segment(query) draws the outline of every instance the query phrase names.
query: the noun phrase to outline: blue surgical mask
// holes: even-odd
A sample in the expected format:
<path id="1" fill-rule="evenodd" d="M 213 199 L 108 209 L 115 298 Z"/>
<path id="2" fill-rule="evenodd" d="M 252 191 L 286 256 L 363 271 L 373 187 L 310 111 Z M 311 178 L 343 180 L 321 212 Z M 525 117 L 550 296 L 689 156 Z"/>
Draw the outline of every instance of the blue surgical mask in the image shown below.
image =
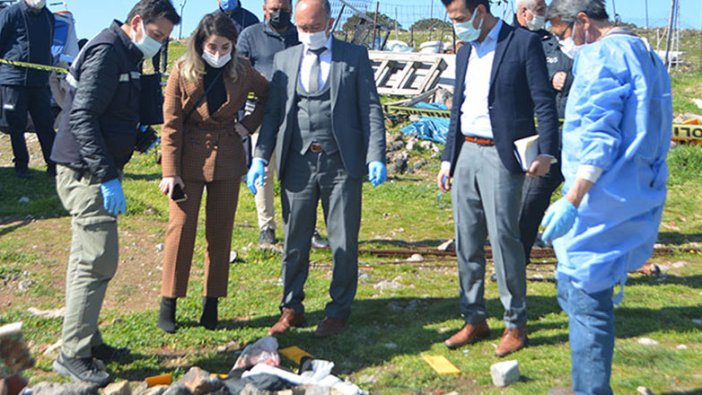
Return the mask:
<path id="1" fill-rule="evenodd" d="M 232 12 L 236 10 L 239 6 L 239 1 L 237 0 L 221 0 L 220 5 L 221 9 L 225 12 Z"/>
<path id="2" fill-rule="evenodd" d="M 482 19 L 477 29 L 473 24 L 477 14 L 477 8 L 473 13 L 473 14 L 470 20 L 465 22 L 454 23 L 454 29 L 456 34 L 460 41 L 467 43 L 477 40 L 481 34 L 481 30 L 484 20 Z"/>

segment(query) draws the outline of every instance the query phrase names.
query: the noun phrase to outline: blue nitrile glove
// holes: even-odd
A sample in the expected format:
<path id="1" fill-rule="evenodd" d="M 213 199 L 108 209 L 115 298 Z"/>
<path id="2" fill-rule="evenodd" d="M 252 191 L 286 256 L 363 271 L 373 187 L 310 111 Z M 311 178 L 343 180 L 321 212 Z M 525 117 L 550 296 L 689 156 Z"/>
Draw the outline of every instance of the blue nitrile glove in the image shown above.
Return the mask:
<path id="1" fill-rule="evenodd" d="M 256 184 L 259 183 L 264 186 L 265 182 L 265 162 L 260 158 L 253 158 L 251 166 L 247 174 L 247 186 L 254 196 L 257 192 L 257 188 Z"/>
<path id="2" fill-rule="evenodd" d="M 112 179 L 101 184 L 100 187 L 103 198 L 104 209 L 114 216 L 126 212 L 126 201 L 120 181 L 117 179 Z"/>
<path id="3" fill-rule="evenodd" d="M 368 168 L 369 173 L 368 176 L 369 180 L 372 184 L 375 187 L 379 186 L 387 180 L 387 172 L 386 165 L 379 161 L 371 161 Z"/>
<path id="4" fill-rule="evenodd" d="M 550 206 L 541 224 L 545 229 L 542 235 L 542 240 L 547 243 L 550 244 L 556 239 L 561 237 L 567 233 L 573 226 L 578 215 L 578 210 L 570 201 L 563 197 Z"/>

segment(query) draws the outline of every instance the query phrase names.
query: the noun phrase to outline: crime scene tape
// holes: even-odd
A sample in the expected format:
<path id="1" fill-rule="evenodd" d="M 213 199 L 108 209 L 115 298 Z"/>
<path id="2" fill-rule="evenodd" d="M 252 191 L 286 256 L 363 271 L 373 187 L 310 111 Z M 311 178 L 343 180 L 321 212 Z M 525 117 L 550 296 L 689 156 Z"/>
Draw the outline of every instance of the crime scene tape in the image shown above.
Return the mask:
<path id="1" fill-rule="evenodd" d="M 673 124 L 673 140 L 678 141 L 688 141 L 693 140 L 698 141 L 702 141 L 702 125 L 682 124 Z"/>
<path id="2" fill-rule="evenodd" d="M 8 60 L 0 58 L 0 63 L 8 64 L 13 66 L 33 69 L 45 71 L 55 72 L 64 74 L 68 73 L 68 69 L 62 67 L 37 64 L 25 62 L 16 61 Z"/>

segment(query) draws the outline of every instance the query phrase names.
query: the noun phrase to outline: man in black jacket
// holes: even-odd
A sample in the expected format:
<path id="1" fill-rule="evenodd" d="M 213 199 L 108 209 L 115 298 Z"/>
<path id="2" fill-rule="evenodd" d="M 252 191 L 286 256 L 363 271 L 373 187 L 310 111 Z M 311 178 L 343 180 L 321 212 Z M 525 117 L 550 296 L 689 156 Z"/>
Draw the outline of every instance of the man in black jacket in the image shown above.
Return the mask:
<path id="1" fill-rule="evenodd" d="M 540 37 L 546 58 L 546 63 L 551 86 L 556 96 L 556 105 L 560 119 L 564 119 L 566 100 L 573 80 L 572 69 L 573 61 L 561 51 L 558 39 L 551 32 L 544 30 L 547 10 L 545 0 L 517 0 L 516 4 L 517 8 L 513 24 L 514 27 L 520 27 L 531 31 Z M 550 202 L 551 195 L 563 181 L 560 162 L 560 149 L 556 156 L 557 162 L 550 168 L 550 172 L 543 177 L 526 177 L 524 184 L 519 222 L 520 228 L 520 236 L 524 249 L 526 259 L 529 264 L 530 253 L 537 237 L 539 225 Z"/>
<path id="2" fill-rule="evenodd" d="M 116 272 L 118 260 L 117 215 L 126 211 L 126 203 L 120 180 L 123 168 L 132 156 L 137 136 L 140 110 L 140 70 L 142 61 L 155 55 L 180 19 L 169 0 L 141 0 L 131 11 L 125 24 L 115 21 L 110 28 L 103 30 L 84 47 L 74 63 L 67 78 L 70 85 L 65 106 L 67 116 L 63 117 L 52 153 L 52 158 L 57 164 L 57 191 L 65 207 L 73 217 L 71 251 L 67 270 L 66 305 L 62 339 L 62 350 L 53 366 L 56 371 L 75 380 L 90 382 L 102 386 L 110 381 L 109 375 L 96 366 L 93 358 L 109 360 L 118 358 L 126 353 L 127 349 L 116 349 L 103 343 L 97 324 L 107 285 Z"/>
<path id="3" fill-rule="evenodd" d="M 55 166 L 49 158 L 55 135 L 53 125 L 54 121 L 50 106 L 51 94 L 48 82 L 50 72 L 6 63 L 0 63 L 0 85 L 4 117 L 10 131 L 16 176 L 23 179 L 30 178 L 31 174 L 28 169 L 29 156 L 24 135 L 27 125 L 27 113 L 31 114 L 35 128 L 47 166 L 47 175 L 55 175 Z M 46 0 L 23 0 L 0 12 L 0 59 L 43 65 L 53 65 L 51 50 L 54 33 L 54 16 L 45 6 Z"/>

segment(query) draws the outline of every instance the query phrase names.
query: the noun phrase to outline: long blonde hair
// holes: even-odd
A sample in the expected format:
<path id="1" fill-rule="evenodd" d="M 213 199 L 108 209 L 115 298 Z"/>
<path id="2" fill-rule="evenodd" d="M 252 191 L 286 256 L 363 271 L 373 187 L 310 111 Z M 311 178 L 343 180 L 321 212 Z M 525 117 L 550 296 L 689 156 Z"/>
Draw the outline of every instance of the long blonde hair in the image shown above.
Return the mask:
<path id="1" fill-rule="evenodd" d="M 210 36 L 215 35 L 223 37 L 232 42 L 232 60 L 225 67 L 226 74 L 232 81 L 236 82 L 245 71 L 242 57 L 236 51 L 235 47 L 238 36 L 237 28 L 233 21 L 223 12 L 216 11 L 204 16 L 195 31 L 189 39 L 188 48 L 185 54 L 177 61 L 177 65 L 183 78 L 190 82 L 196 83 L 200 82 L 205 74 L 205 64 L 202 58 L 204 43 Z"/>

